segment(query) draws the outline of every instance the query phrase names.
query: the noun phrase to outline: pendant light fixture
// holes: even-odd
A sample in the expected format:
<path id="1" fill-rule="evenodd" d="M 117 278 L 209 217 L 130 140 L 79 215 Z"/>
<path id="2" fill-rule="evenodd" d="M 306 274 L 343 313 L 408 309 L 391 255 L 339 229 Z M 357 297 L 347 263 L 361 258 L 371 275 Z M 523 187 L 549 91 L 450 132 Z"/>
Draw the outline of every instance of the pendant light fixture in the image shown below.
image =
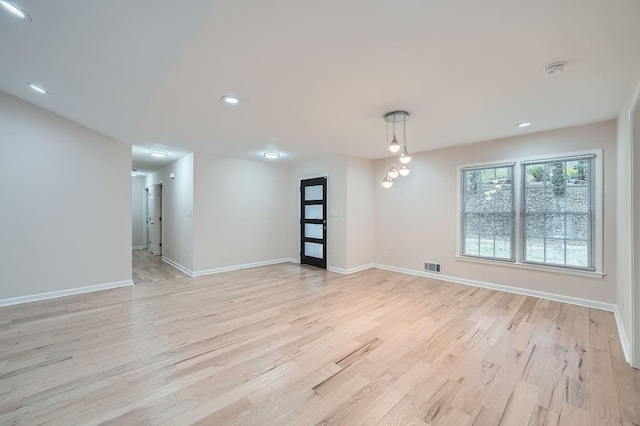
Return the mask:
<path id="1" fill-rule="evenodd" d="M 387 171 L 383 180 L 382 179 L 382 184 L 385 189 L 390 189 L 393 185 L 393 179 L 390 172 L 389 165 L 389 152 L 387 149 L 386 156 L 386 169 Z M 389 128 L 388 121 L 387 122 L 387 132 L 385 140 L 385 146 L 386 146 L 388 139 L 389 132 Z"/>
<path id="2" fill-rule="evenodd" d="M 387 171 L 382 182 L 383 187 L 388 189 L 393 186 L 393 181 L 400 176 L 409 176 L 410 170 L 407 164 L 412 160 L 406 147 L 406 121 L 410 114 L 405 111 L 395 111 L 385 114 L 384 118 L 387 124 L 387 136 L 385 140 L 385 144 L 387 149 Z M 398 142 L 395 129 L 396 122 L 400 122 L 402 119 L 403 127 L 403 146 Z M 403 148 L 401 155 L 397 159 L 402 164 L 400 168 L 396 168 L 396 159 L 393 154 L 397 153 Z M 393 137 L 391 143 L 388 143 L 389 137 L 389 123 L 392 123 L 393 129 Z M 391 167 L 389 167 L 389 156 L 391 152 Z"/>
<path id="3" fill-rule="evenodd" d="M 411 161 L 411 157 L 408 151 L 407 152 L 406 141 L 406 120 L 407 116 L 403 116 L 403 151 L 399 159 L 401 163 L 405 165 L 409 163 Z"/>
<path id="4" fill-rule="evenodd" d="M 391 179 L 395 179 L 399 176 L 399 172 L 395 167 L 395 162 L 392 162 L 391 168 L 389 169 L 388 174 Z"/>
<path id="5" fill-rule="evenodd" d="M 388 148 L 391 153 L 397 153 L 400 149 L 401 147 L 398 141 L 397 141 L 395 129 L 395 114 L 393 117 L 393 138 Z"/>

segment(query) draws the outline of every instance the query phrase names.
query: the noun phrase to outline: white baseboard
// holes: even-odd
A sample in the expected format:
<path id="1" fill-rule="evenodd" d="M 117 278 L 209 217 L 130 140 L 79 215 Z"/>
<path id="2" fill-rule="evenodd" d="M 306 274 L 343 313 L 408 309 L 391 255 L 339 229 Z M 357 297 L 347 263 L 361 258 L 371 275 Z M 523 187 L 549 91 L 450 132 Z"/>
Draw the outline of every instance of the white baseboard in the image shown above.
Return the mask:
<path id="1" fill-rule="evenodd" d="M 162 256 L 162 261 L 177 269 L 189 276 L 192 277 L 196 276 L 192 273 L 194 272 L 182 265 L 164 256 Z"/>
<path id="2" fill-rule="evenodd" d="M 566 303 L 613 312 L 615 313 L 617 309 L 617 305 L 613 304 L 551 293 L 526 289 L 518 287 L 514 287 L 503 285 L 461 278 L 423 271 L 401 268 L 393 266 L 375 263 L 374 267 L 385 270 L 419 276 L 471 286 L 484 288 L 529 296 Z"/>
<path id="3" fill-rule="evenodd" d="M 334 267 L 329 267 L 326 269 L 332 272 L 347 275 L 363 271 L 374 267 L 373 263 L 369 264 L 367 264 L 347 269 L 340 268 Z"/>
<path id="4" fill-rule="evenodd" d="M 126 280 L 123 281 L 101 284 L 82 287 L 56 291 L 36 294 L 25 296 L 3 299 L 0 300 L 0 306 L 7 306 L 31 302 L 56 298 L 104 290 L 128 286 L 133 286 L 133 280 Z"/>
<path id="5" fill-rule="evenodd" d="M 631 364 L 631 354 L 630 349 L 631 349 L 629 341 L 627 337 L 625 329 L 623 325 L 622 319 L 617 305 L 616 304 L 614 312 L 615 317 L 620 338 L 621 344 L 626 361 Z"/>
<path id="6" fill-rule="evenodd" d="M 293 262 L 296 263 L 295 259 L 289 258 L 284 258 L 280 259 L 277 259 L 258 262 L 236 265 L 225 267 L 204 270 L 194 271 L 192 276 L 196 277 L 201 276 L 221 273 L 264 266 L 272 265 L 276 264 Z"/>
<path id="7" fill-rule="evenodd" d="M 134 246 L 133 245 L 132 250 L 140 250 L 146 248 L 143 246 Z"/>

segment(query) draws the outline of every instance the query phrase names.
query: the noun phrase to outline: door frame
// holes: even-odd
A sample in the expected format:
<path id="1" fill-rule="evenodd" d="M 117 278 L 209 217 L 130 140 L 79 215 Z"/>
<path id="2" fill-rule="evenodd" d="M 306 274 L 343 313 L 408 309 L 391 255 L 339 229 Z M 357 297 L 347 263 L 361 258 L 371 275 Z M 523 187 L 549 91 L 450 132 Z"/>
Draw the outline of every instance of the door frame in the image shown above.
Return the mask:
<path id="1" fill-rule="evenodd" d="M 631 291 L 631 297 L 630 304 L 631 311 L 630 350 L 631 365 L 640 369 L 640 216 L 640 187 L 637 183 L 640 178 L 640 128 L 633 125 L 636 118 L 640 124 L 640 85 L 635 91 L 631 107 L 628 113 L 629 122 L 630 154 L 630 180 L 631 192 L 630 196 L 631 218 L 631 239 L 630 250 L 631 263 L 630 267 Z"/>
<path id="2" fill-rule="evenodd" d="M 326 218 L 327 222 L 327 228 L 329 228 L 330 196 L 329 197 L 330 178 L 329 173 L 322 173 L 298 176 L 297 185 L 298 202 L 296 208 L 298 213 L 297 228 L 298 232 L 296 232 L 297 246 L 297 257 L 298 263 L 301 263 L 301 253 L 302 251 L 300 234 L 301 232 L 301 222 L 302 218 L 301 213 L 301 206 L 302 200 L 300 188 L 301 188 L 301 182 L 304 180 L 320 178 L 326 178 L 327 192 L 326 202 L 327 216 Z M 326 241 L 325 248 L 325 253 L 329 242 L 329 236 L 328 232 L 325 232 Z M 329 261 L 326 255 L 325 258 L 327 270 L 329 267 Z"/>

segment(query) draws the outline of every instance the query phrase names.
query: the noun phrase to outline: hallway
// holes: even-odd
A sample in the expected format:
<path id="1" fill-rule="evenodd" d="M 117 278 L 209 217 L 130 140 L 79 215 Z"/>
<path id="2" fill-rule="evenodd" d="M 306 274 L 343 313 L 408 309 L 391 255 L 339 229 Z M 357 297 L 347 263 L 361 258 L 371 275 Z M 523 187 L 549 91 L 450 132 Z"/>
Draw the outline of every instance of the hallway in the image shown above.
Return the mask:
<path id="1" fill-rule="evenodd" d="M 132 251 L 132 269 L 133 267 L 132 277 L 134 284 L 138 284 L 148 282 L 162 281 L 187 277 L 182 272 L 166 263 L 162 261 L 162 256 L 156 256 L 152 255 L 145 249 L 137 249 Z"/>

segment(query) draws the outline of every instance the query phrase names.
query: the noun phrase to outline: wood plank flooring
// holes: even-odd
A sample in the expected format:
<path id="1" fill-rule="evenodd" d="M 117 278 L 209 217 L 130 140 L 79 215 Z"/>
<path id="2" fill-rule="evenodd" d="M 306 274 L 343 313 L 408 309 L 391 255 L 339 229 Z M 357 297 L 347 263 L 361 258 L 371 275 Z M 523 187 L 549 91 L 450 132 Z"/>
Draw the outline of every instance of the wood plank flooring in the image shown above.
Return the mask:
<path id="1" fill-rule="evenodd" d="M 264 425 L 358 424 L 455 425 L 640 425 L 640 372 L 625 364 L 613 314 L 588 308 L 373 269 L 347 277 L 290 263 L 195 278 L 184 277 L 28 304 L 0 308 L 0 424 L 115 424 L 130 425 L 243 424 Z"/>
<path id="2" fill-rule="evenodd" d="M 155 256 L 151 254 L 145 249 L 132 250 L 132 278 L 134 283 L 138 284 L 147 282 L 168 280 L 187 277 L 182 272 L 166 263 L 162 261 L 162 256 Z"/>

